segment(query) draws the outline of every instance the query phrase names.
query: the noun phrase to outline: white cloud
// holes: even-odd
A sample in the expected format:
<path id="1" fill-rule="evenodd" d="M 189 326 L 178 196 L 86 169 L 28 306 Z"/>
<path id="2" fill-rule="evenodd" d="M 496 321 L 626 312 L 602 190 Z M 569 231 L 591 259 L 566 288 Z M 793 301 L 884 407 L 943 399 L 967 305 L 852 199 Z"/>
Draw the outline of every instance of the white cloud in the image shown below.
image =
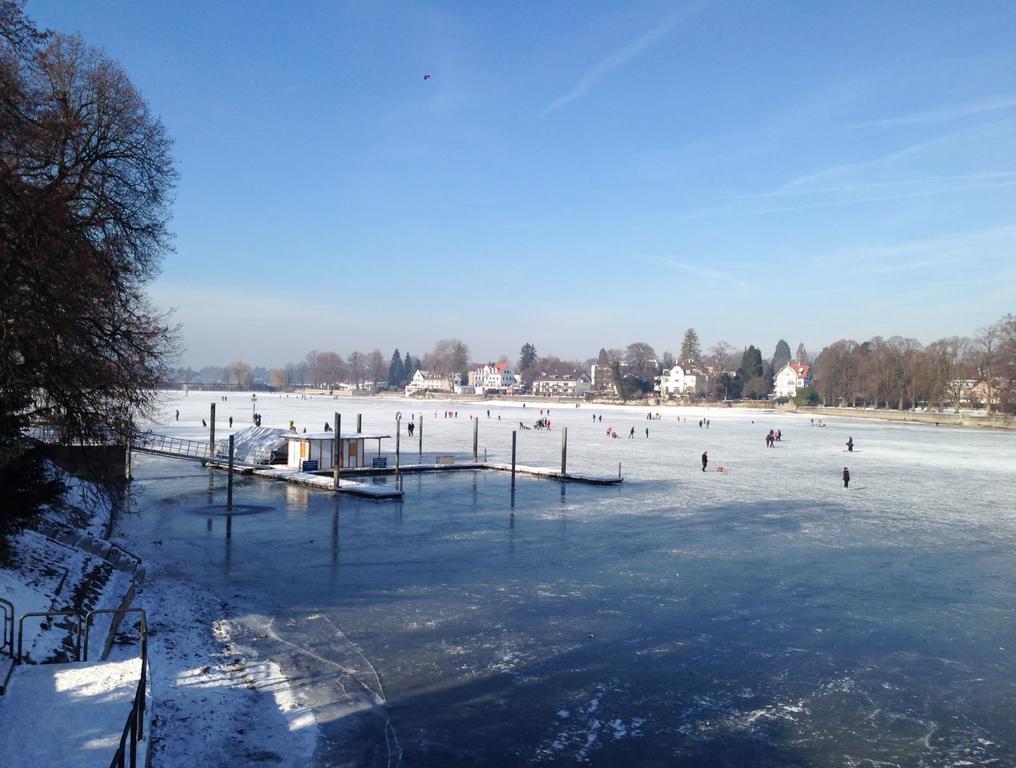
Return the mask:
<path id="1" fill-rule="evenodd" d="M 543 119 L 558 109 L 584 96 L 598 80 L 615 69 L 638 56 L 662 38 L 681 22 L 691 17 L 707 4 L 704 2 L 695 2 L 689 4 L 646 33 L 625 46 L 615 51 L 588 70 L 569 91 L 545 106 L 538 119 Z"/>

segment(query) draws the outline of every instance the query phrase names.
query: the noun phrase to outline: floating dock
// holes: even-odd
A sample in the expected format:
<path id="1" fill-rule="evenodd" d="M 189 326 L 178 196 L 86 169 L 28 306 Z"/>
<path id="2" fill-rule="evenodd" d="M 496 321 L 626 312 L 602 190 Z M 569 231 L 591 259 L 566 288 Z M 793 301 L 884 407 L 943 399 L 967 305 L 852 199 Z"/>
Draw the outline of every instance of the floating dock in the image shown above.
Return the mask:
<path id="1" fill-rule="evenodd" d="M 458 462 L 447 461 L 438 463 L 412 464 L 401 465 L 397 471 L 395 467 L 376 468 L 368 467 L 342 469 L 342 475 L 388 475 L 443 471 L 466 470 L 493 470 L 507 472 L 512 472 L 512 465 L 508 463 L 488 462 L 474 462 L 469 459 Z M 563 472 L 549 468 L 515 464 L 515 470 L 517 474 L 564 481 L 600 485 L 617 485 L 624 481 L 620 475 L 577 472 Z"/>
<path id="2" fill-rule="evenodd" d="M 275 467 L 268 466 L 254 468 L 252 474 L 259 476 L 331 491 L 335 489 L 331 475 L 306 472 L 288 467 Z M 403 498 L 404 492 L 396 488 L 342 479 L 340 476 L 339 487 L 339 492 L 377 500 L 395 500 Z"/>
<path id="3" fill-rule="evenodd" d="M 618 485 L 624 480 L 620 475 L 564 472 L 548 468 L 527 466 L 515 464 L 515 473 L 558 480 L 600 485 Z M 494 463 L 486 463 L 483 468 L 511 472 L 512 464 Z"/>

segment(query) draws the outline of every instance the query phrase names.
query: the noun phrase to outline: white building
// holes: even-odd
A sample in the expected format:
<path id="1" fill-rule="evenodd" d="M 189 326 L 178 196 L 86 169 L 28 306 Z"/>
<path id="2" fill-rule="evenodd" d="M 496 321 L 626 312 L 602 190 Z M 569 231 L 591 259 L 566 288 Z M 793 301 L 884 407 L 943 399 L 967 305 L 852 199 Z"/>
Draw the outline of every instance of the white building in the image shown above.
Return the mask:
<path id="1" fill-rule="evenodd" d="M 691 397 L 702 396 L 708 393 L 708 376 L 701 370 L 689 365 L 677 364 L 663 372 L 659 380 L 659 391 L 662 396 L 669 397 L 687 396 Z"/>
<path id="2" fill-rule="evenodd" d="M 459 383 L 459 376 L 433 373 L 417 370 L 405 390 L 405 395 L 410 396 L 420 393 L 431 392 L 442 392 L 449 393 L 454 392 L 456 387 Z"/>
<path id="3" fill-rule="evenodd" d="M 488 392 L 504 393 L 515 388 L 519 384 L 519 379 L 510 369 L 507 363 L 489 363 L 469 373 L 468 378 L 469 386 L 473 387 L 477 393 L 482 394 Z"/>
<path id="4" fill-rule="evenodd" d="M 287 466 L 307 471 L 323 471 L 332 469 L 335 455 L 335 432 L 321 432 L 319 433 L 287 433 L 286 438 L 288 443 Z M 342 433 L 340 440 L 340 467 L 362 467 L 368 465 L 366 440 L 377 440 L 377 456 L 381 451 L 381 440 L 389 438 L 388 434 Z"/>
<path id="5" fill-rule="evenodd" d="M 546 375 L 534 381 L 532 385 L 532 391 L 534 395 L 546 397 L 569 397 L 580 398 L 585 396 L 591 389 L 590 377 L 584 372 L 560 375 Z"/>
<path id="6" fill-rule="evenodd" d="M 793 397 L 803 388 L 812 386 L 811 366 L 802 364 L 796 361 L 789 361 L 774 377 L 774 397 Z"/>

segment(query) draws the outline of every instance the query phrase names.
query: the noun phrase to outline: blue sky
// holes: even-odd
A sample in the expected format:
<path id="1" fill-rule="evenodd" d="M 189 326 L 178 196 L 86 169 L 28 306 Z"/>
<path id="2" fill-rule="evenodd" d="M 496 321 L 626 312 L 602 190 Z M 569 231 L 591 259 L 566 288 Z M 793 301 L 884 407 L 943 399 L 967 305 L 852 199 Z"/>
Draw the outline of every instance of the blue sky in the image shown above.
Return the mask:
<path id="1" fill-rule="evenodd" d="M 239 359 L 270 366 L 301 358 L 308 349 L 424 352 L 439 338 L 460 337 L 479 359 L 516 354 L 528 340 L 542 353 L 582 358 L 638 340 L 677 352 L 684 329 L 694 325 L 704 342 L 755 343 L 769 356 L 778 338 L 816 351 L 836 338 L 900 334 L 928 342 L 942 336 L 970 334 L 1016 306 L 1016 4 L 897 2 L 488 3 L 28 1 L 27 12 L 41 26 L 80 34 L 121 63 L 173 135 L 180 174 L 173 226 L 177 241 L 150 293 L 182 323 L 186 365 Z"/>

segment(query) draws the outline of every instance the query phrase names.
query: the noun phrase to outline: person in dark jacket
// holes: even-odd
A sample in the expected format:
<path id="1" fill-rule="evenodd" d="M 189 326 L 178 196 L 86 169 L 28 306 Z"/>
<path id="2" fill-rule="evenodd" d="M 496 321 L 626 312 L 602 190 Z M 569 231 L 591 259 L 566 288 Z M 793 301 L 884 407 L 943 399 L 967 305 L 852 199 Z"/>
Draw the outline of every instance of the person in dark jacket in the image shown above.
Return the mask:
<path id="1" fill-rule="evenodd" d="M 848 488 L 850 479 L 850 473 L 848 467 L 844 466 L 842 476 L 843 480 L 844 488 Z"/>
<path id="2" fill-rule="evenodd" d="M 853 452 L 854 442 L 853 444 L 852 436 L 849 436 L 846 445 L 848 452 Z"/>
<path id="3" fill-rule="evenodd" d="M 707 452 L 703 452 L 701 459 L 702 463 L 702 472 L 705 472 L 708 462 L 708 456 Z"/>

